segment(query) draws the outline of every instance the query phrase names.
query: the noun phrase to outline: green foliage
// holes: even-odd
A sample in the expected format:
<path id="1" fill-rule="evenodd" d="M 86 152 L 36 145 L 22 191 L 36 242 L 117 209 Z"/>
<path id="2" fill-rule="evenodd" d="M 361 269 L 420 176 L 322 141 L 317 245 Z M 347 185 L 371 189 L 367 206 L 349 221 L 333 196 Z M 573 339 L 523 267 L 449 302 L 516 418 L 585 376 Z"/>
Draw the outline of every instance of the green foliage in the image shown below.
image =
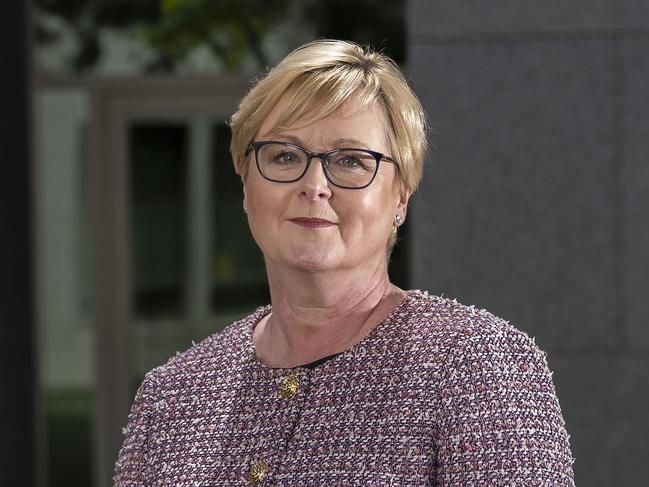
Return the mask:
<path id="1" fill-rule="evenodd" d="M 36 0 L 38 11 L 63 21 L 71 30 L 76 39 L 76 50 L 68 65 L 74 72 L 92 69 L 101 58 L 102 50 L 99 34 L 102 28 L 124 29 L 139 28 L 139 37 L 152 47 L 157 57 L 144 71 L 172 69 L 177 62 L 181 61 L 196 48 L 207 47 L 223 64 L 227 70 L 235 70 L 250 51 L 262 69 L 267 66 L 267 60 L 263 46 L 263 38 L 273 26 L 286 18 L 290 0 Z M 37 40 L 40 44 L 56 43 L 60 38 L 60 33 L 47 26 L 38 15 L 36 24 Z"/>
<path id="2" fill-rule="evenodd" d="M 72 71 L 90 70 L 100 61 L 103 50 L 99 33 L 104 28 L 129 31 L 127 35 L 135 35 L 153 49 L 154 58 L 142 69 L 146 72 L 172 69 L 197 49 L 207 48 L 226 70 L 236 70 L 250 54 L 262 70 L 270 63 L 265 51 L 265 39 L 270 31 L 285 21 L 287 29 L 297 28 L 305 32 L 312 32 L 317 37 L 327 37 L 351 40 L 383 50 L 401 64 L 405 59 L 404 0 L 36 0 L 38 11 L 63 21 L 72 31 L 76 38 L 75 51 L 69 62 Z M 60 33 L 38 15 L 36 24 L 37 40 L 42 45 L 59 41 Z M 307 41 L 298 35 L 293 41 Z"/>
<path id="3" fill-rule="evenodd" d="M 57 43 L 60 39 L 61 33 L 55 30 L 44 22 L 44 15 L 55 18 L 67 25 L 76 39 L 76 49 L 69 61 L 69 68 L 74 71 L 82 71 L 92 69 L 100 59 L 102 52 L 102 48 L 99 36 L 101 28 L 125 29 L 147 23 L 155 22 L 159 16 L 159 0 L 36 0 L 36 6 L 37 10 L 36 23 L 37 42 L 43 45 Z"/>
<path id="4" fill-rule="evenodd" d="M 226 69 L 233 70 L 238 67 L 249 51 L 254 55 L 261 67 L 265 67 L 267 62 L 262 43 L 264 37 L 273 25 L 285 19 L 289 0 L 162 0 L 162 16 L 159 22 L 146 28 L 145 35 L 151 45 L 175 61 L 182 59 L 197 47 L 207 46 L 216 58 L 222 61 Z"/>

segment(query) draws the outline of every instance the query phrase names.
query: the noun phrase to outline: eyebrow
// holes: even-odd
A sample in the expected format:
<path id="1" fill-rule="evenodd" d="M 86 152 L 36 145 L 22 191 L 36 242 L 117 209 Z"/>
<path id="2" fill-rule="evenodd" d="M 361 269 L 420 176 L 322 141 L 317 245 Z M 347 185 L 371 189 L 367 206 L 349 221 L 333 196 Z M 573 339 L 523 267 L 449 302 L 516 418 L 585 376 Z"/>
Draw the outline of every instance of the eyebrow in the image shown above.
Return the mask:
<path id="1" fill-rule="evenodd" d="M 352 148 L 356 147 L 361 148 L 366 148 L 369 146 L 367 144 L 357 139 L 349 138 L 340 138 L 333 141 L 332 145 L 339 148 L 345 146 Z M 300 138 L 293 135 L 284 133 L 280 131 L 271 131 L 264 136 L 266 137 L 272 137 L 270 138 L 278 137 L 286 141 L 302 146 L 305 144 Z"/>

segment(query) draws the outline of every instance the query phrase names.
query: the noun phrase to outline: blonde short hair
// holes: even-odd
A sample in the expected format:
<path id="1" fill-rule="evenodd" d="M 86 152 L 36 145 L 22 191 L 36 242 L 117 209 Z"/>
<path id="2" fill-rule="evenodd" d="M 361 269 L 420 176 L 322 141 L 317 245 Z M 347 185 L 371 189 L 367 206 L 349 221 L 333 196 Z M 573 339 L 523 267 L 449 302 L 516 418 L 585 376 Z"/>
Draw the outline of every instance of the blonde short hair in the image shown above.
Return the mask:
<path id="1" fill-rule="evenodd" d="M 415 192 L 422 176 L 424 159 L 427 147 L 427 127 L 425 114 L 420 102 L 408 84 L 402 72 L 392 59 L 368 47 L 363 47 L 353 42 L 323 39 L 308 43 L 292 51 L 275 67 L 262 76 L 242 100 L 230 121 L 232 136 L 230 149 L 237 174 L 245 180 L 249 169 L 248 148 L 265 120 L 280 98 L 286 94 L 289 98 L 288 107 L 278 120 L 279 129 L 289 128 L 300 122 L 307 125 L 332 113 L 353 95 L 359 96 L 362 105 L 379 102 L 385 110 L 389 127 L 387 138 L 392 157 L 398 161 L 397 183 L 401 192 Z M 396 239 L 396 232 L 392 233 L 388 247 L 392 248 Z"/>

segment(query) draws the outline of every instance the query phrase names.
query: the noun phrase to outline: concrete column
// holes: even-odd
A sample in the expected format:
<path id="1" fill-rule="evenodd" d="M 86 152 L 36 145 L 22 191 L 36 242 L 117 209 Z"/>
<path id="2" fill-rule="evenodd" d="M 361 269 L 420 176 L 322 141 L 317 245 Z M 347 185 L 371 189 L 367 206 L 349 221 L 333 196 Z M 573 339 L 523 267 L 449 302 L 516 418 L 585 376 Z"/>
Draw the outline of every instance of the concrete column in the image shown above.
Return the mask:
<path id="1" fill-rule="evenodd" d="M 0 469 L 3 485 L 34 486 L 36 481 L 35 462 L 35 399 L 37 392 L 35 363 L 32 282 L 31 174 L 29 144 L 29 119 L 31 87 L 28 39 L 27 34 L 27 7 L 25 2 L 9 2 L 3 9 L 0 33 L 0 57 L 3 66 L 0 89 L 0 152 L 2 159 L 2 174 L 0 178 L 0 386 L 2 397 L 0 401 L 0 420 L 2 427 L 2 446 L 0 450 Z"/>

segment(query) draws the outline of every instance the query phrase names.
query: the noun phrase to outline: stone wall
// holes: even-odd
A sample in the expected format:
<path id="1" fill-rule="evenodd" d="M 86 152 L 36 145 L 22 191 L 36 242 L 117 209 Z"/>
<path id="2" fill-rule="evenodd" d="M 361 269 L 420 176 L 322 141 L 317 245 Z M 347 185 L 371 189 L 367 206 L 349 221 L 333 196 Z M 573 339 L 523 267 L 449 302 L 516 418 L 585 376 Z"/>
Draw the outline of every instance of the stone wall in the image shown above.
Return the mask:
<path id="1" fill-rule="evenodd" d="M 411 285 L 490 310 L 536 338 L 537 344 L 547 352 L 572 445 L 577 485 L 649 486 L 649 378 L 649 91 L 649 2 L 638 0 L 549 0 L 543 3 L 529 0 L 411 0 L 408 5 L 409 42 L 407 71 L 432 123 L 431 150 L 421 188 L 412 200 L 409 231 Z"/>

